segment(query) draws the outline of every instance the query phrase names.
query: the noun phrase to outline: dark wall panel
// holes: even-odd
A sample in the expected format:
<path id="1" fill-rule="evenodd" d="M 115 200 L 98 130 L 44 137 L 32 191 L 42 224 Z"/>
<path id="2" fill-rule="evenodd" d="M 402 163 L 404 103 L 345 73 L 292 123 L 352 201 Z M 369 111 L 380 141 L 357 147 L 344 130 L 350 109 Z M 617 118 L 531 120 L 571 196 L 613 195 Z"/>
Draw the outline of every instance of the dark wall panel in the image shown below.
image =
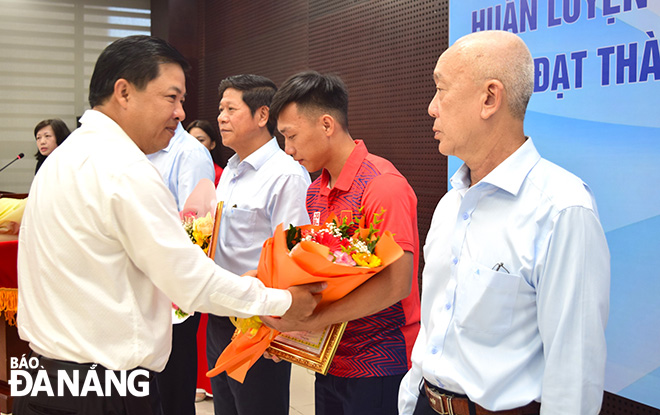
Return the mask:
<path id="1" fill-rule="evenodd" d="M 436 203 L 446 190 L 446 158 L 438 154 L 437 143 L 432 137 L 432 120 L 427 113 L 427 106 L 436 89 L 431 76 L 437 58 L 447 45 L 446 2 L 410 0 L 328 2 L 321 0 L 312 0 L 310 4 L 309 62 L 312 69 L 333 72 L 342 77 L 348 86 L 350 95 L 349 128 L 353 137 L 364 139 L 370 151 L 388 158 L 407 178 L 415 190 L 419 203 L 418 211 L 421 240 L 423 244 Z"/>
<path id="2" fill-rule="evenodd" d="M 354 138 L 364 139 L 370 151 L 387 158 L 407 177 L 418 197 L 420 241 L 424 242 L 435 206 L 446 190 L 446 158 L 440 155 L 432 135 L 432 120 L 427 113 L 427 106 L 434 93 L 432 73 L 437 58 L 447 46 L 447 1 L 409 0 L 362 1 L 356 0 L 302 0 L 233 2 L 198 0 L 199 32 L 198 117 L 214 121 L 217 115 L 217 86 L 224 77 L 240 73 L 255 73 L 269 77 L 279 85 L 289 76 L 301 70 L 310 69 L 338 74 L 346 83 L 350 93 L 349 130 Z M 233 153 L 225 148 L 222 153 L 223 162 Z"/>
<path id="3" fill-rule="evenodd" d="M 296 70 L 307 67 L 308 10 L 306 1 L 295 0 L 273 2 L 259 1 L 251 2 L 228 2 L 202 1 L 203 11 L 201 15 L 205 27 L 201 44 L 202 50 L 200 54 L 200 117 L 215 119 L 218 105 L 217 86 L 222 79 L 228 76 L 243 73 L 253 73 L 269 77 L 278 85 Z"/>

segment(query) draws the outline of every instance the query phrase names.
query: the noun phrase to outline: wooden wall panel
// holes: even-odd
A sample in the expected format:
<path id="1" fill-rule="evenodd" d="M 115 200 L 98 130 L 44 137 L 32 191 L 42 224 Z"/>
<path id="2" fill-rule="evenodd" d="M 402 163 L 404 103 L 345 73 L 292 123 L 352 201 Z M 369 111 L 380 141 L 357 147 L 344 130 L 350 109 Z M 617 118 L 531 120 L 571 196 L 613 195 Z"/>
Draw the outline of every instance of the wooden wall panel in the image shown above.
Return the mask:
<path id="1" fill-rule="evenodd" d="M 421 243 L 423 244 L 435 206 L 447 189 L 446 158 L 439 154 L 432 132 L 432 119 L 427 113 L 427 106 L 435 91 L 432 74 L 437 58 L 447 45 L 447 2 L 413 0 L 365 1 L 337 1 L 311 0 L 310 5 L 309 62 L 312 69 L 336 73 L 346 82 L 350 92 L 349 129 L 353 137 L 364 139 L 370 151 L 388 158 L 404 174 L 415 190 L 418 198 L 418 215 Z"/>
<path id="2" fill-rule="evenodd" d="M 225 76 L 242 73 L 255 73 L 269 77 L 278 85 L 291 75 L 302 70 L 309 69 L 338 74 L 346 83 L 350 93 L 349 129 L 354 138 L 364 139 L 371 152 L 389 158 L 407 178 L 417 193 L 420 241 L 424 242 L 435 206 L 447 189 L 446 158 L 440 155 L 432 135 L 432 120 L 427 113 L 427 106 L 434 93 L 432 73 L 437 58 L 448 45 L 448 1 L 406 0 L 358 1 L 354 0 L 303 0 L 232 2 L 198 0 L 199 30 L 198 110 L 197 117 L 214 121 L 217 115 L 217 86 Z M 233 152 L 223 148 L 221 158 L 225 162 Z"/>

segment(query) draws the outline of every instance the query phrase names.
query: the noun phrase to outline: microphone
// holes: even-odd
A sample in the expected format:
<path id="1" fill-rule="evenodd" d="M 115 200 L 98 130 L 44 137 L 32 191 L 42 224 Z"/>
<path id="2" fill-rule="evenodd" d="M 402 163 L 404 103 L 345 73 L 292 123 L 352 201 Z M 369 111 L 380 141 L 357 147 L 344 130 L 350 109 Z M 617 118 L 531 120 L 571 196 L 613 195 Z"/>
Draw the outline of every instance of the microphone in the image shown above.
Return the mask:
<path id="1" fill-rule="evenodd" d="M 23 158 L 24 157 L 24 153 L 19 153 L 16 158 L 11 161 L 10 162 L 0 169 L 0 173 L 2 171 L 10 165 L 16 161 Z"/>

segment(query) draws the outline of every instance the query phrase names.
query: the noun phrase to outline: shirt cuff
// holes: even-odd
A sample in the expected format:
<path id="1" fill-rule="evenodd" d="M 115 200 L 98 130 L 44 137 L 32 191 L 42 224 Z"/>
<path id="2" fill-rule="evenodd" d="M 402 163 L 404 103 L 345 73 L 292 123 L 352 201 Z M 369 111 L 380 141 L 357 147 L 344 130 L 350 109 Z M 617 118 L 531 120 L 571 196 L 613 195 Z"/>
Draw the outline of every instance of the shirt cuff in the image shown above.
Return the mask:
<path id="1" fill-rule="evenodd" d="M 272 307 L 268 311 L 268 315 L 280 317 L 285 314 L 290 307 L 292 303 L 292 296 L 289 290 L 283 289 L 285 290 L 280 289 L 266 288 L 267 302 L 272 304 Z"/>

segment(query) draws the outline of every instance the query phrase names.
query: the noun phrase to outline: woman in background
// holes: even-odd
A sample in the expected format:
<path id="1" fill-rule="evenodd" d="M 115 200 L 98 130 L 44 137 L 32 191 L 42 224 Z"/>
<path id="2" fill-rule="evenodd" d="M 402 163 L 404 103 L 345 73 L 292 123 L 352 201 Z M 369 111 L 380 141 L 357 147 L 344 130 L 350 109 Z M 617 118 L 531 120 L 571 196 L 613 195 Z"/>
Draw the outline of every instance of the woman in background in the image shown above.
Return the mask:
<path id="1" fill-rule="evenodd" d="M 188 126 L 187 131 L 196 138 L 208 149 L 212 156 L 214 162 L 215 174 L 215 186 L 217 187 L 219 180 L 223 170 L 216 162 L 216 158 L 213 151 L 216 147 L 219 140 L 218 134 L 216 132 L 211 123 L 205 120 L 194 120 Z"/>
<path id="2" fill-rule="evenodd" d="M 35 156 L 37 163 L 35 173 L 37 172 L 47 157 L 56 148 L 69 136 L 70 131 L 66 124 L 61 119 L 48 119 L 40 122 L 35 126 L 34 133 L 38 150 Z"/>

